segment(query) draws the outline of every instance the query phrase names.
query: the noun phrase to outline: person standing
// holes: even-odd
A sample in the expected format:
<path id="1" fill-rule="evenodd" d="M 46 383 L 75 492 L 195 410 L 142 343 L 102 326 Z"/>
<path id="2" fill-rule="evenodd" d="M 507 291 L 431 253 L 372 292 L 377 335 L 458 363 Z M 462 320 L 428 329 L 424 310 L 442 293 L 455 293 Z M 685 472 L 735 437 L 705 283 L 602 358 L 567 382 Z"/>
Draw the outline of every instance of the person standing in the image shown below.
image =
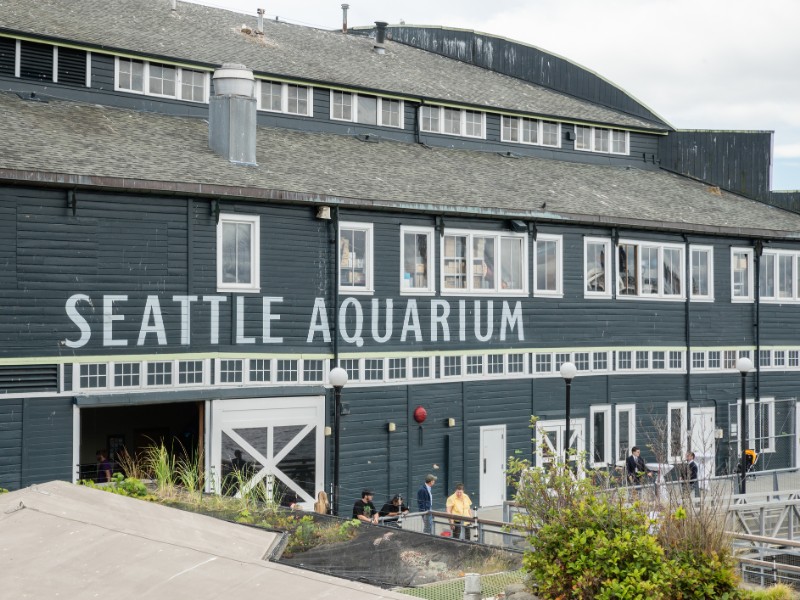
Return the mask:
<path id="1" fill-rule="evenodd" d="M 97 475 L 96 479 L 98 483 L 106 483 L 111 481 L 113 467 L 108 459 L 108 455 L 105 449 L 101 449 L 96 452 L 97 468 Z"/>
<path id="2" fill-rule="evenodd" d="M 447 498 L 446 505 L 447 512 L 458 516 L 472 518 L 471 501 L 469 496 L 464 493 L 464 485 L 460 483 L 455 486 L 455 490 L 453 494 Z M 464 539 L 470 541 L 470 531 L 469 522 L 465 520 L 451 519 L 450 522 L 451 531 L 454 539 L 461 539 L 462 529 L 464 533 Z"/>
<path id="3" fill-rule="evenodd" d="M 633 446 L 631 450 L 631 454 L 626 461 L 626 470 L 628 482 L 633 485 L 642 485 L 645 474 L 649 477 L 653 475 L 647 471 L 644 460 L 641 456 L 641 449 L 637 446 Z"/>
<path id="4" fill-rule="evenodd" d="M 425 481 L 420 487 L 417 493 L 418 508 L 420 512 L 424 512 L 431 511 L 433 505 L 432 488 L 438 478 L 430 473 L 425 477 Z M 423 532 L 430 535 L 433 531 L 433 514 L 427 514 L 423 516 Z"/>
<path id="5" fill-rule="evenodd" d="M 378 513 L 372 501 L 373 497 L 373 491 L 366 489 L 361 492 L 361 499 L 356 501 L 353 508 L 352 518 L 370 524 L 378 524 Z"/>
<path id="6" fill-rule="evenodd" d="M 685 483 L 690 494 L 699 497 L 699 469 L 698 464 L 695 460 L 695 452 L 688 451 L 685 458 L 687 462 L 685 474 L 686 478 Z"/>

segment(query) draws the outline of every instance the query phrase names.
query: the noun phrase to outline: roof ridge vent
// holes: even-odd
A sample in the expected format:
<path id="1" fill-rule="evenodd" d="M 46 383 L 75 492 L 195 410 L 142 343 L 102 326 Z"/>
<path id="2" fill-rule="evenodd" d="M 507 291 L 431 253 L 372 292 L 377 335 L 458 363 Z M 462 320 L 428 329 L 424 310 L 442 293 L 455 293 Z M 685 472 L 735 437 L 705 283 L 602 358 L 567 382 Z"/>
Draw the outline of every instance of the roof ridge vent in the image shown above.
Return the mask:
<path id="1" fill-rule="evenodd" d="M 375 41 L 373 49 L 375 53 L 381 55 L 385 54 L 385 49 L 386 29 L 389 23 L 381 21 L 375 21 L 376 29 L 376 34 Z"/>

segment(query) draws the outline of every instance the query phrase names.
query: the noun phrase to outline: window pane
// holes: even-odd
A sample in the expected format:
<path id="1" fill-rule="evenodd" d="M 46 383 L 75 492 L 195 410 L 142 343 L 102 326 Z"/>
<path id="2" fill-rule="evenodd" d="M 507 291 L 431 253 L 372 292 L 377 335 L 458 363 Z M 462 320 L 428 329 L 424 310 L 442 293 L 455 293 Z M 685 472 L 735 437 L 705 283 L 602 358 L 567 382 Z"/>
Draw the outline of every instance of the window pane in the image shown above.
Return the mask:
<path id="1" fill-rule="evenodd" d="M 384 363 L 383 359 L 365 359 L 365 380 L 369 381 L 372 380 L 383 380 Z"/>
<path id="2" fill-rule="evenodd" d="M 183 100 L 187 100 L 197 102 L 205 102 L 205 84 L 206 78 L 205 74 L 201 72 L 183 69 L 181 74 L 182 84 L 181 96 Z"/>
<path id="3" fill-rule="evenodd" d="M 322 360 L 315 359 L 311 360 L 303 360 L 303 380 L 309 382 L 323 382 L 323 376 L 324 366 Z"/>
<path id="4" fill-rule="evenodd" d="M 537 267 L 536 289 L 539 291 L 547 291 L 554 292 L 558 291 L 558 242 L 554 240 L 538 239 L 536 243 L 537 257 L 536 255 Z"/>
<path id="5" fill-rule="evenodd" d="M 760 273 L 760 297 L 775 297 L 775 255 L 764 253 L 761 258 Z"/>
<path id="6" fill-rule="evenodd" d="M 503 289 L 516 290 L 524 290 L 524 285 L 523 262 L 524 240 L 520 238 L 503 238 L 501 241 L 502 255 L 501 278 L 501 286 Z"/>
<path id="7" fill-rule="evenodd" d="M 516 117 L 502 116 L 502 138 L 504 141 L 515 142 L 519 142 L 519 119 Z"/>
<path id="8" fill-rule="evenodd" d="M 230 283 L 247 284 L 251 283 L 251 251 L 252 225 L 245 223 L 225 222 L 222 227 L 222 277 L 223 283 Z"/>
<path id="9" fill-rule="evenodd" d="M 422 106 L 420 110 L 421 114 L 421 130 L 429 132 L 439 132 L 439 117 L 440 111 L 439 107 L 426 106 Z"/>
<path id="10" fill-rule="evenodd" d="M 466 129 L 465 133 L 467 136 L 478 137 L 482 137 L 482 131 L 483 113 L 475 111 L 465 111 L 465 121 Z"/>
<path id="11" fill-rule="evenodd" d="M 381 124 L 385 126 L 400 127 L 400 100 L 381 99 Z"/>
<path id="12" fill-rule="evenodd" d="M 659 292 L 659 251 L 658 247 L 643 246 L 639 248 L 640 253 L 641 273 L 641 295 L 657 295 Z"/>
<path id="13" fill-rule="evenodd" d="M 638 247 L 633 244 L 619 244 L 619 282 L 617 291 L 618 295 L 636 295 L 638 291 L 637 281 L 638 277 Z"/>
<path id="14" fill-rule="evenodd" d="M 733 291 L 734 297 L 746 298 L 750 296 L 749 281 L 749 267 L 750 269 L 749 253 L 741 252 L 733 252 Z"/>
<path id="15" fill-rule="evenodd" d="M 536 354 L 536 364 L 535 369 L 537 373 L 551 372 L 552 368 L 552 356 L 549 354 Z"/>
<path id="16" fill-rule="evenodd" d="M 608 352 L 595 352 L 593 355 L 593 370 L 598 371 L 602 371 L 607 370 L 608 366 Z"/>
<path id="17" fill-rule="evenodd" d="M 522 142 L 533 144 L 538 144 L 538 129 L 539 121 L 530 119 L 523 118 L 521 120 L 522 138 Z"/>
<path id="18" fill-rule="evenodd" d="M 220 383 L 242 383 L 243 379 L 243 360 L 221 359 L 219 365 Z"/>
<path id="19" fill-rule="evenodd" d="M 593 292 L 606 292 L 606 287 L 605 254 L 606 244 L 602 243 L 587 243 L 586 248 L 586 291 Z"/>
<path id="20" fill-rule="evenodd" d="M 632 412 L 626 409 L 626 410 L 618 410 L 618 444 L 617 460 L 622 461 L 626 460 L 629 453 L 631 445 L 630 440 L 631 436 L 630 423 Z"/>
<path id="21" fill-rule="evenodd" d="M 287 86 L 288 99 L 287 112 L 293 114 L 304 115 L 308 115 L 308 88 L 302 86 L 292 85 Z"/>
<path id="22" fill-rule="evenodd" d="M 558 146 L 559 144 L 558 136 L 559 130 L 559 123 L 544 121 L 542 125 L 543 140 L 542 141 L 543 145 L 550 146 Z"/>
<path id="23" fill-rule="evenodd" d="M 487 370 L 488 374 L 502 374 L 504 369 L 503 368 L 503 354 L 492 354 L 487 357 L 488 361 L 487 366 Z"/>
<path id="24" fill-rule="evenodd" d="M 174 67 L 163 66 L 151 63 L 149 67 L 149 93 L 168 96 L 175 96 L 175 77 L 176 71 Z"/>
<path id="25" fill-rule="evenodd" d="M 595 128 L 594 131 L 594 152 L 609 152 L 609 129 Z"/>
<path id="26" fill-rule="evenodd" d="M 614 153 L 624 154 L 627 153 L 627 146 L 626 142 L 627 138 L 627 132 L 616 130 L 612 130 L 611 134 L 612 138 L 612 144 L 611 151 Z"/>
<path id="27" fill-rule="evenodd" d="M 682 435 L 683 411 L 679 408 L 674 408 L 670 410 L 670 459 L 680 459 L 683 453 L 682 448 L 683 444 Z"/>
<path id="28" fill-rule="evenodd" d="M 120 58 L 118 63 L 119 65 L 119 75 L 118 77 L 120 89 L 142 92 L 144 91 L 143 82 L 144 62 Z"/>
<path id="29" fill-rule="evenodd" d="M 114 366 L 114 387 L 124 387 L 139 386 L 140 382 L 140 363 L 116 363 Z"/>
<path id="30" fill-rule="evenodd" d="M 778 255 L 778 296 L 782 298 L 793 298 L 794 264 L 794 255 Z"/>
<path id="31" fill-rule="evenodd" d="M 278 359 L 276 366 L 277 366 L 276 373 L 278 382 L 294 382 L 298 381 L 298 360 L 290 360 Z"/>
<path id="32" fill-rule="evenodd" d="M 352 94 L 345 92 L 341 92 L 333 91 L 333 119 L 340 119 L 350 121 L 352 120 Z"/>
<path id="33" fill-rule="evenodd" d="M 403 358 L 390 358 L 388 366 L 389 372 L 389 379 L 402 379 L 406 378 L 406 367 L 407 361 Z"/>
<path id="34" fill-rule="evenodd" d="M 473 288 L 478 289 L 493 289 L 496 287 L 495 278 L 495 239 L 488 237 L 476 237 L 473 238 L 473 252 L 472 256 L 473 266 Z"/>
<path id="35" fill-rule="evenodd" d="M 632 351 L 619 351 L 617 354 L 617 369 L 622 370 L 632 369 Z"/>
<path id="36" fill-rule="evenodd" d="M 364 96 L 358 95 L 358 123 L 377 125 L 377 97 Z"/>
<path id="37" fill-rule="evenodd" d="M 368 265 L 367 230 L 342 229 L 340 235 L 340 263 L 341 285 L 353 287 L 367 287 L 366 277 Z"/>
<path id="38" fill-rule="evenodd" d="M 709 276 L 709 258 L 710 252 L 707 250 L 692 250 L 692 294 L 695 296 L 709 296 L 710 287 Z"/>
<path id="39" fill-rule="evenodd" d="M 428 289 L 428 252 L 429 234 L 425 233 L 404 233 L 403 261 L 404 265 L 403 284 L 404 289 Z"/>
<path id="40" fill-rule="evenodd" d="M 274 111 L 281 111 L 282 109 L 281 102 L 282 84 L 273 82 L 261 81 L 261 107 L 263 110 Z"/>
<path id="41" fill-rule="evenodd" d="M 682 291 L 681 283 L 682 279 L 682 265 L 681 250 L 676 248 L 663 248 L 664 269 L 663 276 L 663 295 L 681 295 Z"/>
<path id="42" fill-rule="evenodd" d="M 461 111 L 457 109 L 444 108 L 444 133 L 456 135 L 460 135 L 461 122 Z"/>
<path id="43" fill-rule="evenodd" d="M 466 289 L 466 250 L 467 240 L 466 236 L 445 236 L 444 241 L 444 254 L 443 258 L 444 268 L 444 287 L 447 289 Z"/>
<path id="44" fill-rule="evenodd" d="M 582 126 L 576 126 L 575 131 L 576 135 L 575 148 L 582 150 L 591 150 L 591 128 Z"/>
<path id="45" fill-rule="evenodd" d="M 454 376 L 460 376 L 462 371 L 461 366 L 461 356 L 443 356 L 443 376 L 447 377 Z"/>
<path id="46" fill-rule="evenodd" d="M 483 356 L 467 356 L 467 375 L 478 375 L 483 373 Z"/>
<path id="47" fill-rule="evenodd" d="M 595 412 L 593 416 L 593 433 L 592 437 L 593 441 L 593 449 L 592 453 L 594 462 L 598 463 L 602 463 L 606 462 L 605 450 L 606 442 L 606 421 L 607 415 L 603 412 Z"/>

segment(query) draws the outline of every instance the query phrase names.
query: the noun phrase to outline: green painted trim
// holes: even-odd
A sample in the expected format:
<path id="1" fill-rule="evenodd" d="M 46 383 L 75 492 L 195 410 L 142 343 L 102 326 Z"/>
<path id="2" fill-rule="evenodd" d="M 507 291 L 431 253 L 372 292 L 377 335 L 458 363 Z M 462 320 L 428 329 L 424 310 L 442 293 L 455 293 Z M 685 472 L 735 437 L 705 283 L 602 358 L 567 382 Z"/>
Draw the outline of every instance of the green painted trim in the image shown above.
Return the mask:
<path id="1" fill-rule="evenodd" d="M 184 62 L 158 58 L 159 59 L 144 57 L 139 55 L 96 48 L 88 46 L 26 36 L 16 35 L 0 32 L 0 37 L 8 38 L 19 40 L 84 51 L 96 54 L 101 54 L 137 60 L 173 65 L 199 71 L 213 72 L 215 68 L 197 65 Z"/>

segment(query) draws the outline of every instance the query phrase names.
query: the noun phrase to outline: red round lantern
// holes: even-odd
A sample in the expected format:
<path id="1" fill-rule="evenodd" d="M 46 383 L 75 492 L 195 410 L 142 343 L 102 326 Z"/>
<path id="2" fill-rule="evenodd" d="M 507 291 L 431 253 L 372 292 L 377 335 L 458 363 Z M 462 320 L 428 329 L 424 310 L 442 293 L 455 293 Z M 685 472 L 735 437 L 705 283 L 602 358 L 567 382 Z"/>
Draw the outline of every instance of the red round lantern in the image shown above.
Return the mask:
<path id="1" fill-rule="evenodd" d="M 425 421 L 427 417 L 427 413 L 426 409 L 421 406 L 415 407 L 415 409 L 413 414 L 414 418 L 417 423 L 421 424 Z"/>

